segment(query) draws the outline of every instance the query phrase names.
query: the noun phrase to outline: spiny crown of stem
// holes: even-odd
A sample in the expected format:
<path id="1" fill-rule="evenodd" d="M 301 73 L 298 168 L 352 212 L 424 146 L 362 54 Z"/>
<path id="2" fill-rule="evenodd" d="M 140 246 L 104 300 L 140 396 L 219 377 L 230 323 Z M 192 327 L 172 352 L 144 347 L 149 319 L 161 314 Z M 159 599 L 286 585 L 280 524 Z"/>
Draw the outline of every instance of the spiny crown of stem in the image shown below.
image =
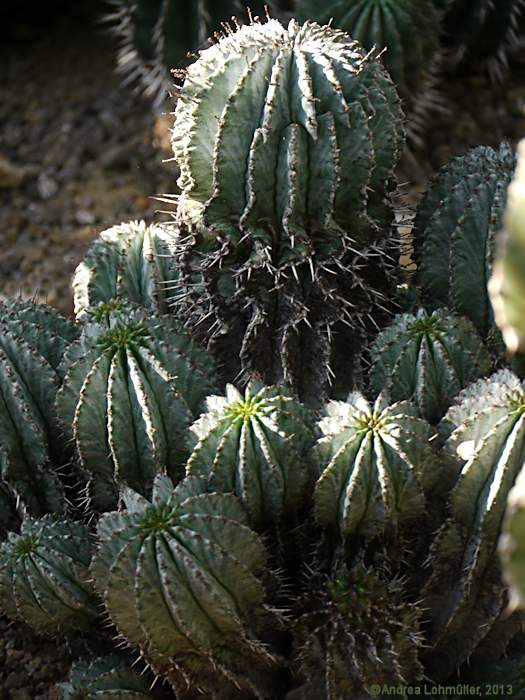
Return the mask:
<path id="1" fill-rule="evenodd" d="M 240 400 L 233 403 L 228 412 L 228 417 L 233 421 L 239 420 L 243 422 L 248 422 L 253 419 L 268 414 L 265 410 L 267 403 L 263 397 L 258 395 L 252 396 L 249 391 L 247 391 L 243 400 Z"/>
<path id="2" fill-rule="evenodd" d="M 104 322 L 109 324 L 112 314 L 117 313 L 125 313 L 128 306 L 126 303 L 118 299 L 112 299 L 112 300 L 98 304 L 97 306 L 89 310 L 88 314 L 88 318 L 98 323 L 102 323 Z"/>
<path id="3" fill-rule="evenodd" d="M 33 534 L 23 537 L 19 538 L 16 543 L 13 549 L 14 559 L 22 559 L 28 556 L 37 551 L 40 543 L 40 539 L 37 535 Z"/>
<path id="4" fill-rule="evenodd" d="M 383 412 L 378 410 L 374 410 L 369 414 L 363 414 L 356 419 L 356 431 L 365 433 L 369 432 L 380 433 L 386 422 Z"/>
<path id="5" fill-rule="evenodd" d="M 391 403 L 386 394 L 380 394 L 372 406 L 362 394 L 352 392 L 346 402 L 332 401 L 325 407 L 325 416 L 319 423 L 320 436 L 314 452 L 318 460 L 320 476 L 316 484 L 314 494 L 315 515 L 321 526 L 337 530 L 342 541 L 348 541 L 357 534 L 366 539 L 373 539 L 387 526 L 393 531 L 404 528 L 408 522 L 421 517 L 425 506 L 425 494 L 429 486 L 433 469 L 433 458 L 427 445 L 433 431 L 426 422 L 417 417 L 417 408 L 407 401 Z"/>
<path id="6" fill-rule="evenodd" d="M 415 338 L 423 337 L 424 336 L 429 339 L 439 339 L 445 330 L 439 319 L 432 315 L 430 316 L 417 318 L 414 322 L 409 325 L 408 330 L 411 336 Z"/>
<path id="7" fill-rule="evenodd" d="M 159 534 L 167 531 L 172 527 L 176 525 L 177 518 L 172 508 L 165 504 L 149 507 L 141 520 L 140 525 L 141 529 L 151 535 Z"/>
<path id="8" fill-rule="evenodd" d="M 105 350 L 111 350 L 115 352 L 134 348 L 143 344 L 144 339 L 147 335 L 147 331 L 144 326 L 137 322 L 131 322 L 125 325 L 120 323 L 111 329 L 98 340 L 98 344 Z"/>
<path id="9" fill-rule="evenodd" d="M 518 415 L 522 415 L 525 411 L 525 393 L 521 392 L 512 392 L 509 396 L 509 404 L 514 407 L 514 412 Z"/>
<path id="10" fill-rule="evenodd" d="M 337 608 L 342 612 L 347 612 L 353 608 L 356 604 L 360 607 L 366 606 L 370 586 L 366 586 L 366 582 L 359 582 L 353 581 L 349 572 L 345 570 L 339 574 L 335 580 L 330 582 L 328 586 L 330 596 Z M 369 573 L 368 578 L 371 578 Z"/>

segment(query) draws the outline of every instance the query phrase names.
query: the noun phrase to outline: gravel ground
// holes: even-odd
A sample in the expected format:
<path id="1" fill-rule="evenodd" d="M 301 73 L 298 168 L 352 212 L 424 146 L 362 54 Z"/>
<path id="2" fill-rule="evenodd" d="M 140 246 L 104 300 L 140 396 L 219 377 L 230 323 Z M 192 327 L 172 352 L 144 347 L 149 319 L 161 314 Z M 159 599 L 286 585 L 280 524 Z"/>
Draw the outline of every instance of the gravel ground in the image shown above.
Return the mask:
<path id="1" fill-rule="evenodd" d="M 39 33 L 32 27 L 23 27 L 22 37 L 0 49 L 0 284 L 0 295 L 36 296 L 56 306 L 66 313 L 72 312 L 70 277 L 92 239 L 103 229 L 125 220 L 136 218 L 152 220 L 159 205 L 152 196 L 175 189 L 176 171 L 174 165 L 161 163 L 167 154 L 162 150 L 162 140 L 168 136 L 162 119 L 155 119 L 147 105 L 122 86 L 114 71 L 114 57 L 111 43 L 98 26 L 85 26 L 85 22 L 67 23 L 65 19 Z"/>
<path id="2" fill-rule="evenodd" d="M 71 661 L 68 650 L 63 645 L 31 634 L 25 625 L 8 623 L 5 619 L 0 618 L 0 700 L 57 700 L 61 697 L 55 687 L 55 683 L 64 681 L 68 674 Z"/>
<path id="3" fill-rule="evenodd" d="M 162 219 L 155 211 L 164 207 L 151 198 L 158 193 L 175 191 L 176 169 L 173 163 L 161 163 L 170 153 L 166 145 L 168 117 L 154 119 L 147 105 L 134 97 L 114 73 L 114 56 L 110 40 L 93 23 L 93 3 L 88 14 L 73 18 L 66 16 L 47 25 L 18 23 L 0 50 L 0 297 L 19 294 L 48 301 L 68 315 L 72 310 L 70 278 L 92 239 L 104 228 L 131 218 Z M 417 201 L 432 174 L 451 157 L 479 144 L 497 145 L 504 137 L 515 141 L 525 134 L 525 56 L 522 63 L 514 62 L 508 82 L 495 88 L 484 76 L 463 76 L 447 82 L 442 94 L 449 111 L 429 118 L 426 148 L 405 159 L 400 168 L 400 178 L 404 184 L 401 204 L 411 206 Z M 0 620 L 0 700 L 52 700 L 57 696 L 53 684 L 65 678 L 71 660 L 65 647 L 32 635 L 27 628 Z"/>

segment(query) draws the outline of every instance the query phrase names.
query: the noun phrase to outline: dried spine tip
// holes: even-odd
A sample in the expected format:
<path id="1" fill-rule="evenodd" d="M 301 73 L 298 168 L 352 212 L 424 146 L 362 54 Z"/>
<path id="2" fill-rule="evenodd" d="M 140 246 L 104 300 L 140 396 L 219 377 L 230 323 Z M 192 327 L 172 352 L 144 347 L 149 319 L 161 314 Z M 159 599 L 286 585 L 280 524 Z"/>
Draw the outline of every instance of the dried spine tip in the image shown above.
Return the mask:
<path id="1" fill-rule="evenodd" d="M 437 424 L 451 404 L 453 398 L 470 382 L 490 372 L 492 363 L 488 352 L 472 324 L 466 319 L 452 314 L 446 309 L 440 309 L 430 314 L 421 309 L 415 314 L 399 315 L 388 328 L 379 333 L 370 350 L 372 361 L 370 376 L 371 387 L 376 392 L 386 389 L 393 401 L 412 400 L 418 408 L 421 416 L 433 424 Z"/>
<path id="2" fill-rule="evenodd" d="M 395 88 L 373 53 L 367 53 L 344 33 L 312 23 L 282 25 L 274 20 L 243 27 L 203 52 L 188 69 L 177 104 L 172 143 L 180 167 L 178 220 L 189 236 L 180 238 L 176 251 L 181 273 L 180 294 L 187 300 L 180 310 L 193 325 L 199 324 L 223 359 L 231 380 L 240 370 L 245 378 L 259 375 L 267 384 L 287 382 L 305 400 L 318 403 L 327 391 L 335 340 L 351 336 L 355 346 L 371 312 L 380 312 L 392 281 L 397 242 L 390 237 L 392 216 L 388 198 L 395 184 L 393 170 L 403 146 L 402 112 Z M 227 342 L 228 358 L 221 348 Z"/>
<path id="3" fill-rule="evenodd" d="M 206 352 L 197 347 L 190 337 L 172 317 L 155 315 L 138 307 L 111 303 L 94 307 L 88 314 L 81 337 L 70 348 L 64 358 L 65 379 L 57 398 L 58 411 L 64 428 L 75 443 L 83 469 L 88 479 L 88 497 L 98 509 L 104 510 L 116 505 L 116 484 L 122 482 L 145 494 L 150 494 L 154 474 L 166 470 L 178 479 L 186 456 L 186 431 L 204 398 L 214 387 L 214 371 L 212 363 Z"/>

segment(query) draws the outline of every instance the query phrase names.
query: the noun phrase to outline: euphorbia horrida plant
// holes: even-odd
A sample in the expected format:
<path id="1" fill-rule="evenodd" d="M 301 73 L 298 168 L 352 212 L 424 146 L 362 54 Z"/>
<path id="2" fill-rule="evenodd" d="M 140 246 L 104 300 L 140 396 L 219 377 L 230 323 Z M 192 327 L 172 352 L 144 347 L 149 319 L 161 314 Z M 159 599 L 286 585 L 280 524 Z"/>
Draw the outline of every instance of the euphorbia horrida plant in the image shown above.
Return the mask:
<path id="1" fill-rule="evenodd" d="M 518 153 L 518 164 L 514 181 L 510 186 L 499 254 L 490 284 L 491 298 L 493 302 L 496 321 L 501 330 L 508 350 L 513 353 L 525 348 L 525 309 L 524 305 L 525 293 L 525 142 L 521 142 Z M 524 534 L 525 512 L 525 471 L 522 472 L 509 496 L 508 509 L 501 544 L 501 551 L 507 579 L 512 584 L 512 602 L 524 608 L 525 600 Z"/>
<path id="2" fill-rule="evenodd" d="M 276 616 L 265 608 L 263 586 L 257 575 L 262 572 L 267 556 L 262 541 L 247 525 L 246 515 L 236 497 L 230 494 L 203 493 L 199 478 L 187 478 L 174 489 L 168 477 L 158 476 L 155 480 L 151 502 L 127 488 L 123 495 L 128 511 L 104 514 L 97 525 L 99 544 L 91 568 L 96 587 L 102 596 L 110 618 L 126 641 L 139 648 L 154 671 L 167 677 L 181 698 L 197 690 L 216 698 L 246 697 L 247 690 L 255 697 L 268 697 L 277 660 L 257 636 L 260 626 L 275 625 Z"/>
<path id="3" fill-rule="evenodd" d="M 425 494 L 434 478 L 434 459 L 428 444 L 433 432 L 429 425 L 418 417 L 416 407 L 406 401 L 390 405 L 386 396 L 381 395 L 372 406 L 361 394 L 351 393 L 346 402 L 332 401 L 326 407 L 325 416 L 320 423 L 321 436 L 316 448 L 319 467 L 322 471 L 315 488 L 314 499 L 316 520 L 323 526 L 331 529 L 335 536 L 343 540 L 358 534 L 366 538 L 374 537 L 386 527 L 393 529 L 421 517 L 425 512 Z"/>
<path id="4" fill-rule="evenodd" d="M 177 256 L 181 274 L 179 311 L 195 327 L 199 322 L 233 378 L 240 369 L 247 376 L 259 376 L 267 383 L 289 382 L 303 399 L 318 403 L 326 389 L 337 343 L 351 359 L 366 320 L 383 306 L 397 252 L 391 234 L 392 211 L 387 199 L 395 184 L 393 171 L 403 144 L 402 112 L 394 86 L 373 53 L 367 53 L 344 33 L 309 22 L 300 27 L 294 20 L 286 28 L 273 19 L 264 24 L 254 23 L 222 38 L 187 69 L 179 94 L 172 144 L 180 169 L 180 196 L 177 213 L 180 230 Z"/>
<path id="5" fill-rule="evenodd" d="M 390 572 L 365 567 L 362 562 L 358 562 L 349 569 L 342 567 L 329 577 L 316 576 L 311 579 L 307 591 L 298 603 L 298 616 L 294 623 L 294 669 L 301 685 L 287 696 L 291 700 L 317 700 L 321 698 L 370 698 L 369 689 L 375 687 L 415 684 L 422 679 L 424 672 L 419 656 L 425 642 L 420 628 L 422 612 L 418 605 L 406 601 L 403 582 L 391 576 Z"/>
<path id="6" fill-rule="evenodd" d="M 463 388 L 490 370 L 491 360 L 470 322 L 440 307 L 447 305 L 469 317 L 486 338 L 494 331 L 485 287 L 514 159 L 509 147 L 478 149 L 444 169 L 421 205 L 414 234 L 424 309 L 400 316 L 386 328 L 397 283 L 398 244 L 393 225 L 394 168 L 403 144 L 400 101 L 374 50 L 369 54 L 343 32 L 311 23 L 283 26 L 272 20 L 226 31 L 183 75 L 172 142 L 180 167 L 180 194 L 173 229 L 133 223 L 108 230 L 94 245 L 75 279 L 77 325 L 31 303 L 5 303 L 0 328 L 0 503 L 16 529 L 0 549 L 0 606 L 13 621 L 25 620 L 40 633 L 82 634 L 81 643 L 92 647 L 91 629 L 104 605 L 108 625 L 137 658 L 171 686 L 179 699 L 248 700 L 268 698 L 362 700 L 376 683 L 398 684 L 476 677 L 508 653 L 520 693 L 520 636 L 525 615 L 505 613 L 509 599 L 495 554 L 508 495 L 525 462 L 525 390 L 519 378 L 507 370 Z M 128 666 L 128 659 L 107 657 L 79 664 L 61 691 L 69 698 L 155 697 Z M 521 497 L 514 491 L 503 548 L 513 585 L 523 591 Z M 352 371 L 371 325 L 378 325 L 368 381 L 360 388 Z M 24 510 L 59 510 L 63 474 L 70 520 L 22 518 Z M 218 397 L 214 367 L 200 340 L 218 355 L 223 379 L 242 383 Z M 512 273 L 522 265 L 519 208 L 507 219 L 514 238 Z M 499 289 L 506 310 L 516 303 L 517 275 L 509 274 Z M 317 426 L 310 405 L 323 404 L 332 370 L 338 371 L 333 396 Z M 87 481 L 88 512 L 78 509 L 73 476 Z M 399 1 L 393 16 L 407 18 L 404 7 L 423 12 L 428 4 Z M 177 287 L 171 317 L 166 312 L 165 281 Z M 152 18 L 170 2 L 151 0 Z M 520 334 L 518 314 L 508 311 L 513 332 Z M 419 289 L 403 292 L 415 309 Z M 204 0 L 187 12 L 221 6 Z M 99 655 L 110 640 L 97 633 Z"/>
<path id="7" fill-rule="evenodd" d="M 69 349 L 64 358 L 65 379 L 57 398 L 59 414 L 65 429 L 74 440 L 82 466 L 89 478 L 87 496 L 96 508 L 103 510 L 116 505 L 116 483 L 122 481 L 145 495 L 149 494 L 154 476 L 160 471 L 167 471 L 177 478 L 187 455 L 186 432 L 202 401 L 213 387 L 213 367 L 206 353 L 195 345 L 190 336 L 170 317 L 153 315 L 149 312 L 122 304 L 102 304 L 94 309 L 90 320 L 86 321 L 80 338 Z"/>
<path id="8" fill-rule="evenodd" d="M 370 381 L 373 390 L 377 392 L 386 389 L 393 401 L 413 400 L 423 417 L 435 425 L 443 416 L 455 395 L 470 382 L 490 372 L 492 362 L 489 355 L 475 329 L 467 319 L 451 314 L 447 309 L 439 309 L 430 315 L 421 309 L 415 314 L 398 315 L 390 326 L 379 334 L 371 347 L 370 353 L 372 362 Z"/>
<path id="9" fill-rule="evenodd" d="M 525 141 L 521 141 L 518 153 L 518 162 L 514 180 L 508 190 L 508 201 L 504 221 L 504 232 L 501 239 L 499 254 L 495 264 L 489 288 L 497 325 L 502 332 L 505 343 L 510 352 L 515 352 L 520 349 L 525 349 Z"/>
<path id="10" fill-rule="evenodd" d="M 481 146 L 454 160 L 441 170 L 420 204 L 415 221 L 414 232 L 415 257 L 418 264 L 417 277 L 426 304 L 433 309 L 447 306 L 461 315 L 468 317 L 484 337 L 492 333 L 494 327 L 493 314 L 487 290 L 487 286 L 495 251 L 495 238 L 501 227 L 506 199 L 506 191 L 515 169 L 515 156 L 508 144 L 502 144 L 498 150 Z"/>
<path id="11" fill-rule="evenodd" d="M 87 630 L 92 628 L 100 609 L 91 584 L 88 570 L 93 548 L 91 536 L 86 527 L 80 523 L 55 520 L 50 515 L 38 520 L 24 520 L 19 536 L 11 532 L 8 539 L 0 548 L 0 609 L 11 619 L 25 622 L 42 634 L 67 634 L 76 630 Z"/>
<path id="12" fill-rule="evenodd" d="M 449 409 L 441 425 L 444 436 L 448 436 L 445 450 L 457 458 L 460 471 L 448 503 L 448 515 L 431 548 L 429 559 L 432 574 L 424 589 L 424 605 L 430 610 L 432 623 L 429 635 L 434 677 L 443 679 L 468 658 L 480 643 L 490 636 L 491 630 L 505 612 L 507 597 L 501 578 L 500 566 L 495 553 L 508 495 L 525 461 L 525 391 L 519 379 L 507 370 L 502 370 L 488 379 L 482 379 L 465 389 L 458 397 L 457 404 Z M 504 622 L 512 633 L 513 627 L 511 619 Z"/>
<path id="13" fill-rule="evenodd" d="M 82 319 L 90 308 L 102 303 L 108 303 L 114 300 L 125 300 L 151 308 L 158 313 L 167 313 L 168 307 L 169 289 L 176 274 L 176 269 L 172 262 L 169 246 L 171 236 L 168 230 L 160 225 L 146 225 L 144 221 L 132 221 L 115 226 L 101 233 L 76 269 L 72 284 L 74 292 L 74 308 L 77 319 Z"/>
<path id="14" fill-rule="evenodd" d="M 59 363 L 65 350 L 78 333 L 73 324 L 49 307 L 31 302 L 7 301 L 0 304 L 0 481 L 4 481 L 21 499 L 31 514 L 38 515 L 51 511 L 62 511 L 65 505 L 63 491 L 56 472 L 64 455 L 62 450 L 64 443 L 54 408 L 55 397 L 60 385 Z"/>
<path id="15" fill-rule="evenodd" d="M 303 406 L 289 397 L 279 388 L 249 386 L 243 395 L 229 384 L 226 397 L 213 396 L 206 399 L 207 410 L 190 429 L 197 441 L 187 465 L 187 475 L 203 477 L 209 490 L 235 493 L 242 501 L 252 526 L 273 524 L 295 512 L 303 502 L 307 485 L 311 477 L 306 453 L 314 441 L 308 413 Z"/>

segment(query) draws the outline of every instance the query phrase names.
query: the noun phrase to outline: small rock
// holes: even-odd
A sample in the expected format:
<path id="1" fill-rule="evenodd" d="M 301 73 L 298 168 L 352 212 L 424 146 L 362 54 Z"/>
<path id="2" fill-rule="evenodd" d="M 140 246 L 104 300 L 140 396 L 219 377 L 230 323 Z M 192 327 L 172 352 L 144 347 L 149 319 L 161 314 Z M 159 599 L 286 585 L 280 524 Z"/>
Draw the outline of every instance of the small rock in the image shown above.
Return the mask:
<path id="1" fill-rule="evenodd" d="M 34 166 L 20 166 L 15 164 L 6 158 L 0 155 L 0 189 L 7 188 L 15 188 L 21 185 L 22 183 L 36 174 Z"/>
<path id="2" fill-rule="evenodd" d="M 19 685 L 19 675 L 16 671 L 12 671 L 7 677 L 5 681 L 4 682 L 4 688 L 11 690 L 15 688 Z"/>
<path id="3" fill-rule="evenodd" d="M 42 662 L 40 658 L 40 657 L 37 656 L 29 660 L 27 664 L 26 665 L 27 670 L 31 673 L 32 673 L 36 670 L 42 666 Z"/>
<path id="4" fill-rule="evenodd" d="M 38 178 L 37 183 L 37 187 L 39 194 L 42 199 L 48 199 L 56 194 L 59 188 L 59 187 L 55 180 L 45 173 L 41 173 Z"/>
<path id="5" fill-rule="evenodd" d="M 95 222 L 96 218 L 93 212 L 86 210 L 80 210 L 77 211 L 75 215 L 75 219 L 79 224 L 84 225 L 89 225 Z"/>
<path id="6" fill-rule="evenodd" d="M 8 649 L 7 653 L 7 657 L 11 660 L 17 661 L 18 660 L 22 659 L 24 656 L 24 651 L 19 649 Z"/>
<path id="7" fill-rule="evenodd" d="M 50 671 L 48 667 L 44 667 L 35 671 L 32 677 L 33 682 L 34 681 L 40 681 L 49 680 Z"/>
<path id="8" fill-rule="evenodd" d="M 152 199 L 144 195 L 138 195 L 135 199 L 135 203 L 136 207 L 142 210 L 146 210 L 150 208 L 152 205 Z"/>
<path id="9" fill-rule="evenodd" d="M 126 142 L 124 143 L 119 143 L 106 149 L 99 157 L 100 162 L 103 167 L 109 169 L 129 168 L 131 157 L 133 150 L 133 145 Z"/>
<path id="10" fill-rule="evenodd" d="M 108 109 L 104 109 L 99 112 L 99 116 L 100 120 L 104 125 L 105 127 L 113 129 L 118 126 L 118 118 L 114 111 Z"/>

